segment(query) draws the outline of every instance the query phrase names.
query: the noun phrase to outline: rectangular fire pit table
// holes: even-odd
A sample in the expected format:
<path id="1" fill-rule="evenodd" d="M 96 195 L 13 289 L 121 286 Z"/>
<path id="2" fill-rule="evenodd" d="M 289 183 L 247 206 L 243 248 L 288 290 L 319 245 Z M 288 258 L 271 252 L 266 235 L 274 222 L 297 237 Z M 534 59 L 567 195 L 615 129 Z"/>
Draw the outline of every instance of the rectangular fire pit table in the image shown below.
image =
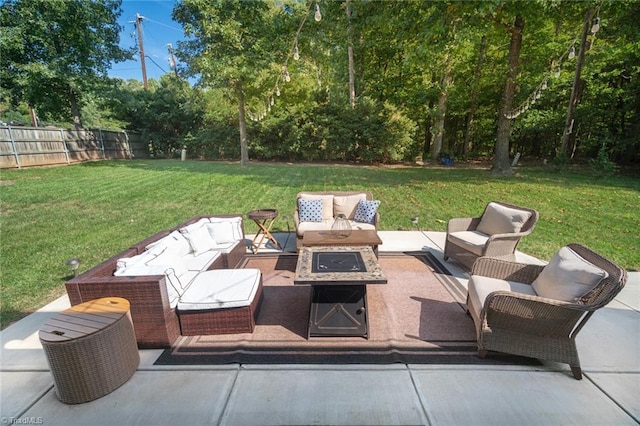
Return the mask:
<path id="1" fill-rule="evenodd" d="M 369 334 L 367 318 L 366 284 L 386 284 L 387 280 L 378 264 L 376 255 L 370 246 L 344 247 L 340 246 L 303 247 L 299 253 L 294 281 L 295 285 L 312 285 L 312 296 L 309 316 L 308 337 L 333 336 L 356 336 L 368 338 Z"/>

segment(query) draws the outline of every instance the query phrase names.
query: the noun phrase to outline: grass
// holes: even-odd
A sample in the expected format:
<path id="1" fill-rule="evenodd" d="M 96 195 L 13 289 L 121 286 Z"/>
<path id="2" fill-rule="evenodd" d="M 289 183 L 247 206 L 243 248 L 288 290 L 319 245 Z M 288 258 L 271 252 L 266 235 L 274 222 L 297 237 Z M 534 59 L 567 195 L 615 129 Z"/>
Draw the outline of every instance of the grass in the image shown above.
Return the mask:
<path id="1" fill-rule="evenodd" d="M 419 227 L 424 230 L 444 231 L 448 218 L 478 216 L 488 201 L 497 200 L 532 207 L 540 212 L 540 220 L 534 232 L 520 243 L 519 249 L 541 259 L 549 259 L 558 248 L 570 242 L 581 242 L 631 270 L 640 268 L 639 236 L 640 222 L 640 180 L 633 177 L 618 176 L 596 180 L 588 171 L 579 169 L 557 174 L 546 168 L 519 168 L 517 177 L 509 179 L 493 178 L 485 169 L 469 168 L 380 167 L 339 165 L 255 164 L 242 169 L 237 163 L 148 160 L 94 162 L 61 167 L 2 171 L 0 190 L 1 209 L 0 296 L 2 302 L 0 323 L 3 328 L 63 294 L 69 271 L 63 262 L 72 257 L 81 257 L 81 272 L 158 231 L 175 225 L 194 215 L 212 213 L 244 213 L 256 208 L 275 208 L 281 211 L 273 229 L 286 230 L 295 206 L 295 193 L 304 190 L 370 190 L 381 203 L 381 230 L 412 230 L 411 216 L 419 216 Z M 246 233 L 256 233 L 257 227 L 253 222 L 245 221 Z"/>

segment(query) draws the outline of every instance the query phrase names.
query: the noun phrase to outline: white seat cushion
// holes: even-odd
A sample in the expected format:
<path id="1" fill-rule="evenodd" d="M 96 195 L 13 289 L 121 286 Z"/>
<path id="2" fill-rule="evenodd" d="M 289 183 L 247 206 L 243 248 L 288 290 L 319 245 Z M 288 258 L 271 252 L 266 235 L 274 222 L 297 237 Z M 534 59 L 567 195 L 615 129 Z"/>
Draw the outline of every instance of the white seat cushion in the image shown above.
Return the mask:
<path id="1" fill-rule="evenodd" d="M 186 266 L 186 269 L 190 271 L 206 271 L 213 262 L 218 259 L 221 255 L 220 251 L 210 250 L 196 256 L 193 252 L 187 255 L 183 256 L 182 260 Z"/>
<path id="2" fill-rule="evenodd" d="M 376 230 L 376 228 L 374 224 L 354 221 L 350 221 L 351 226 L 352 230 Z"/>
<path id="3" fill-rule="evenodd" d="M 496 291 L 506 291 L 531 295 L 537 295 L 531 285 L 524 283 L 497 279 L 483 276 L 472 275 L 468 283 L 468 288 L 470 307 L 478 318 L 488 295 Z"/>
<path id="4" fill-rule="evenodd" d="M 489 238 L 489 236 L 480 232 L 474 231 L 461 231 L 459 232 L 454 232 L 448 235 L 448 239 L 453 243 L 458 246 L 465 247 L 468 251 L 480 256 L 482 255 L 482 252 Z"/>
<path id="5" fill-rule="evenodd" d="M 297 229 L 297 234 L 302 237 L 306 231 L 317 231 L 330 230 L 332 225 L 334 221 L 333 218 L 328 220 L 324 220 L 321 222 L 299 222 Z"/>
<path id="6" fill-rule="evenodd" d="M 183 311 L 204 310 L 250 306 L 257 292 L 261 278 L 261 272 L 257 269 L 223 269 L 201 272 L 182 295 L 178 302 L 177 309 Z"/>

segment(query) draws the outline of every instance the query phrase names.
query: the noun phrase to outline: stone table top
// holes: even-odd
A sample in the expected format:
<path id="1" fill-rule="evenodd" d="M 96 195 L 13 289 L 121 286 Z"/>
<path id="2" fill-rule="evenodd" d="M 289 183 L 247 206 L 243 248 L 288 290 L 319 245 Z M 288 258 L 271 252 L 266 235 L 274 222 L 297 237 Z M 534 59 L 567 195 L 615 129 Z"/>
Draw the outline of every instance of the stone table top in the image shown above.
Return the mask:
<path id="1" fill-rule="evenodd" d="M 316 285 L 337 285 L 360 284 L 386 284 L 387 280 L 383 273 L 372 248 L 368 246 L 353 246 L 349 247 L 341 246 L 321 246 L 319 247 L 302 247 L 299 252 L 295 276 L 294 280 L 294 284 Z M 338 253 L 342 252 L 347 253 L 360 253 L 366 270 L 362 271 L 326 272 L 313 272 L 313 253 Z"/>

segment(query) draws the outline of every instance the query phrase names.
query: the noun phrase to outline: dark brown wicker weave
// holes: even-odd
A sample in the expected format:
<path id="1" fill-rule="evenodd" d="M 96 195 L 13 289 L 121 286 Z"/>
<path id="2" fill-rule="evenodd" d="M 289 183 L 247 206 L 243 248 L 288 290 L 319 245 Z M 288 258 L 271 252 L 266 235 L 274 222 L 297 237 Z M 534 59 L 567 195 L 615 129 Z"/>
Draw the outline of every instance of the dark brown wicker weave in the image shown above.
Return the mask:
<path id="1" fill-rule="evenodd" d="M 63 402 L 70 404 L 84 403 L 101 397 L 111 392 L 126 382 L 135 372 L 139 364 L 139 354 L 129 311 L 129 302 L 120 298 L 104 298 L 73 307 L 53 317 L 44 324 L 39 334 L 54 380 L 57 396 Z M 119 306 L 111 310 L 110 306 Z"/>
<path id="2" fill-rule="evenodd" d="M 252 302 L 249 306 L 241 307 L 207 310 L 179 311 L 178 313 L 182 335 L 208 335 L 221 334 L 250 333 L 254 332 L 256 320 L 263 297 L 263 283 L 261 275 L 258 289 Z"/>
<path id="3" fill-rule="evenodd" d="M 518 293 L 502 291 L 493 292 L 487 297 L 479 318 L 471 309 L 467 309 L 473 318 L 476 328 L 479 357 L 484 358 L 488 351 L 495 351 L 569 364 L 575 378 L 579 380 L 583 378 L 575 340 L 576 336 L 595 311 L 610 302 L 623 288 L 627 279 L 626 271 L 611 261 L 579 244 L 567 245 L 580 256 L 591 263 L 606 271 L 609 275 L 591 291 L 583 296 L 578 303 L 571 303 Z M 475 263 L 472 270 L 472 275 L 476 275 L 531 284 L 545 266 L 525 264 L 489 258 L 480 258 Z"/>
<path id="4" fill-rule="evenodd" d="M 445 244 L 444 259 L 452 258 L 457 262 L 464 267 L 465 270 L 470 271 L 475 261 L 479 257 L 498 257 L 510 255 L 514 253 L 521 238 L 532 232 L 540 216 L 536 210 L 531 209 L 494 201 L 494 203 L 507 207 L 530 212 L 532 216 L 525 222 L 519 233 L 505 234 L 498 234 L 490 236 L 480 256 L 467 250 L 465 247 L 458 245 L 449 238 L 450 233 L 465 231 L 474 231 L 480 223 L 482 216 L 474 218 L 454 218 L 449 220 L 447 227 L 447 232 Z"/>

